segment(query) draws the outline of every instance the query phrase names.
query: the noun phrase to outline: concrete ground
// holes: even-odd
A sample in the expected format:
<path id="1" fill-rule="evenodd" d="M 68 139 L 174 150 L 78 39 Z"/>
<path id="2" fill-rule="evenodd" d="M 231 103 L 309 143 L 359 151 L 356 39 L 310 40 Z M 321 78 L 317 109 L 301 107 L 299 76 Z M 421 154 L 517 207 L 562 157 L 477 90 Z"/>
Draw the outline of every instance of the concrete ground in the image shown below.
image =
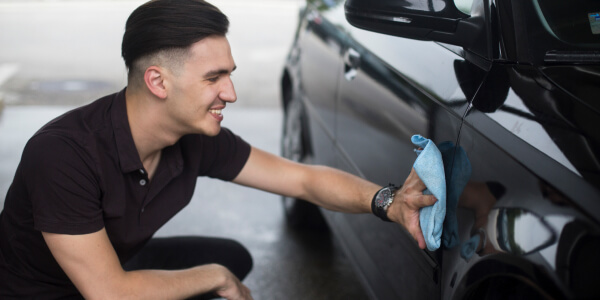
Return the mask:
<path id="1" fill-rule="evenodd" d="M 0 45 L 10 45 L 0 47 L 0 100 L 4 105 L 0 112 L 0 209 L 20 158 L 25 142 L 41 126 L 51 119 L 79 105 L 87 103 L 105 94 L 120 90 L 125 84 L 125 71 L 119 56 L 119 44 L 126 15 L 143 1 L 89 0 L 18 0 L 0 0 Z M 156 236 L 193 235 L 219 236 L 237 239 L 249 249 L 254 258 L 254 269 L 244 282 L 253 292 L 254 299 L 367 299 L 340 246 L 328 232 L 306 232 L 290 230 L 286 225 L 279 196 L 207 178 L 199 178 L 196 192 L 190 205 L 163 227 Z M 278 154 L 282 119 L 279 103 L 278 83 L 286 53 L 291 44 L 301 2 L 293 0 L 211 0 L 230 17 L 231 28 L 228 36 L 238 68 L 233 76 L 239 102 L 226 108 L 224 124 L 256 147 Z"/>

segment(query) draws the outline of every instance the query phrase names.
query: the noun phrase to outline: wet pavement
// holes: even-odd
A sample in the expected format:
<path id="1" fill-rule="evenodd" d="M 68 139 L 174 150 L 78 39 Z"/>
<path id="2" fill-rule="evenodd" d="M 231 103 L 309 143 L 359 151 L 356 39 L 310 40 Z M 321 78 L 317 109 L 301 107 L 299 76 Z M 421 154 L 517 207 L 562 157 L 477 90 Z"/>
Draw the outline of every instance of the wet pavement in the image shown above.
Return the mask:
<path id="1" fill-rule="evenodd" d="M 75 107 L 89 102 L 101 96 L 120 90 L 125 84 L 125 73 L 119 54 L 120 37 L 125 18 L 129 12 L 143 1 L 99 1 L 89 0 L 21 1 L 0 0 L 0 44 L 12 46 L 0 48 L 0 102 L 4 102 L 4 109 L 0 109 L 0 209 L 17 166 L 24 144 L 33 133 L 49 120 Z M 292 230 L 286 226 L 279 196 L 209 178 L 199 178 L 195 195 L 189 206 L 171 220 L 158 232 L 156 236 L 195 235 L 217 236 L 237 239 L 249 249 L 254 259 L 254 269 L 244 282 L 253 292 L 254 299 L 363 299 L 367 298 L 339 244 L 327 231 L 314 232 Z M 279 78 L 285 55 L 291 44 L 300 2 L 289 0 L 244 1 L 234 0 L 211 1 L 229 16 L 231 23 L 229 38 L 238 69 L 233 76 L 239 102 L 226 107 L 223 124 L 255 146 L 279 155 L 282 115 L 279 104 Z M 83 24 L 73 32 L 71 22 Z"/>

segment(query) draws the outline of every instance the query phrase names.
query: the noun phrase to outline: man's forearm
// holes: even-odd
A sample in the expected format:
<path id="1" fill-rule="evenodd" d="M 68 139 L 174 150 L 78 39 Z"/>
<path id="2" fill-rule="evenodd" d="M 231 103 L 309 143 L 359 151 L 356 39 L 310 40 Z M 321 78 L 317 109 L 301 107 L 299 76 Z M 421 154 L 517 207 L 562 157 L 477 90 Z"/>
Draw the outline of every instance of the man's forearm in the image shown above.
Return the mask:
<path id="1" fill-rule="evenodd" d="M 371 202 L 373 195 L 382 187 L 378 185 L 351 174 L 333 168 L 322 166 L 310 166 L 311 171 L 309 172 L 303 187 L 304 193 L 299 198 L 309 201 L 330 210 L 339 211 L 349 213 L 371 213 Z"/>
<path id="2" fill-rule="evenodd" d="M 205 265 L 188 269 L 171 271 L 163 270 L 143 270 L 126 272 L 121 280 L 115 282 L 116 286 L 112 290 L 108 296 L 114 296 L 119 299 L 184 299 L 192 296 L 211 292 L 216 290 L 225 285 L 227 278 L 225 274 L 226 271 L 224 267 L 217 265 Z"/>
<path id="3" fill-rule="evenodd" d="M 271 154 L 256 148 L 252 148 L 249 159 L 240 173 L 233 181 L 237 183 L 277 194 L 303 199 L 330 210 L 352 213 L 371 213 L 371 203 L 374 195 L 382 187 L 351 174 L 325 166 L 312 166 L 294 162 Z M 435 204 L 436 198 L 431 195 L 423 195 L 426 186 L 420 179 L 413 168 L 402 186 L 394 195 L 393 202 L 388 206 L 387 217 L 391 220 L 404 226 L 408 231 L 418 242 L 421 248 L 425 247 L 424 239 L 419 224 L 419 208 Z"/>
<path id="4" fill-rule="evenodd" d="M 327 209 L 351 213 L 366 213 L 371 211 L 370 207 L 371 199 L 380 187 L 359 177 L 330 167 L 309 165 L 293 162 L 256 148 L 252 148 L 250 156 L 245 166 L 234 180 L 236 183 L 281 195 L 303 199 L 323 207 Z"/>

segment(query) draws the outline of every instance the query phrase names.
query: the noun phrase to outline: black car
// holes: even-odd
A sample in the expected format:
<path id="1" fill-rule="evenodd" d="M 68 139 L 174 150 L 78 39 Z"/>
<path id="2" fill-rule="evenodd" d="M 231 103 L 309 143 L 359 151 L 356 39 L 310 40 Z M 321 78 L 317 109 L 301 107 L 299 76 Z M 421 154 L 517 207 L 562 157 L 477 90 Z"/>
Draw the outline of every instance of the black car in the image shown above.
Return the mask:
<path id="1" fill-rule="evenodd" d="M 444 158 L 448 202 L 446 219 L 454 223 L 455 241 L 433 251 L 421 250 L 403 228 L 370 215 L 352 215 L 321 210 L 299 199 L 283 199 L 289 222 L 296 226 L 318 226 L 321 216 L 343 245 L 370 298 L 380 299 L 600 299 L 600 1 L 596 0 L 348 0 L 313 0 L 303 8 L 293 45 L 287 59 L 281 82 L 283 107 L 285 111 L 282 155 L 294 160 L 337 167 L 382 185 L 403 183 L 416 158 L 411 136 L 418 133 L 440 145 L 451 145 Z"/>

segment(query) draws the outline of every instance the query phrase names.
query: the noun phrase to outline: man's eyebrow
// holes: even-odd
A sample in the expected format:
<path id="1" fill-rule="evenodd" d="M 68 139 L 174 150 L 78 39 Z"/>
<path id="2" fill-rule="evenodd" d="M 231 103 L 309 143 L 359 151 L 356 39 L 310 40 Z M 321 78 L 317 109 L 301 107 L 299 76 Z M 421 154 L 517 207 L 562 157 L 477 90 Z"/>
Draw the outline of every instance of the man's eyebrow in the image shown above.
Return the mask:
<path id="1" fill-rule="evenodd" d="M 204 77 L 207 78 L 212 77 L 218 75 L 228 74 L 236 70 L 237 66 L 234 66 L 232 70 L 224 69 L 213 70 L 206 73 L 205 73 Z"/>

